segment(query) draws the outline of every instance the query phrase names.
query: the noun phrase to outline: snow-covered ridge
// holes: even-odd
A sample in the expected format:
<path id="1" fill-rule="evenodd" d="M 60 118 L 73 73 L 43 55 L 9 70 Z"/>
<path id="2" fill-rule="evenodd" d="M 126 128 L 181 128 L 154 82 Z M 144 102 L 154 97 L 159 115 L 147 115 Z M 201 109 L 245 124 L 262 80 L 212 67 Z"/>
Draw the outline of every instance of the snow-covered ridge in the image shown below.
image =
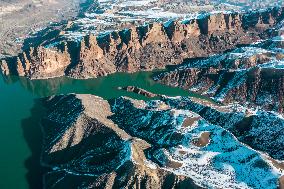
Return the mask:
<path id="1" fill-rule="evenodd" d="M 194 99 L 180 97 L 170 98 L 165 97 L 160 100 L 155 100 L 147 102 L 121 97 L 108 102 L 93 95 L 75 95 L 71 94 L 52 97 L 44 100 L 48 109 L 48 115 L 43 121 L 45 137 L 44 149 L 50 149 L 49 146 L 55 146 L 58 151 L 43 151 L 44 162 L 54 168 L 46 178 L 50 187 L 66 186 L 71 176 L 73 185 L 80 186 L 84 182 L 84 186 L 101 185 L 107 182 L 101 177 L 106 178 L 108 185 L 115 187 L 118 183 L 122 187 L 130 188 L 128 180 L 139 185 L 141 180 L 131 178 L 141 178 L 149 186 L 155 186 L 155 188 L 163 188 L 164 184 L 169 182 L 166 175 L 170 174 L 176 178 L 175 185 L 181 184 L 185 178 L 192 181 L 186 184 L 190 187 L 219 188 L 276 188 L 282 175 L 281 163 L 239 141 L 239 137 L 232 135 L 230 126 L 233 126 L 234 121 L 228 121 L 226 128 L 221 126 L 217 123 L 213 124 L 211 119 L 201 110 L 202 102 L 190 102 Z M 224 107 L 230 109 L 229 113 L 216 115 L 216 120 L 227 121 L 223 118 L 233 119 L 237 122 L 240 117 L 247 111 L 240 106 L 236 108 Z M 47 142 L 54 139 L 62 145 Z M 74 122 L 66 122 L 70 117 Z M 263 124 L 258 131 L 263 132 Z M 257 138 L 258 133 L 252 130 Z M 260 113 L 255 111 L 254 116 Z M 192 103 L 196 103 L 195 108 Z M 209 113 L 214 114 L 214 110 Z M 152 178 L 156 182 L 151 182 Z"/>
<path id="2" fill-rule="evenodd" d="M 207 9 L 200 5 L 199 4 L 195 10 L 190 7 L 195 7 L 194 3 L 189 1 L 188 2 L 184 1 L 176 0 L 172 1 L 150 0 L 101 0 L 99 4 L 95 11 L 89 11 L 84 14 L 85 16 L 74 21 L 73 24 L 75 25 L 76 31 L 73 36 L 73 31 L 66 31 L 65 36 L 66 37 L 71 39 L 75 39 L 79 37 L 77 32 L 81 32 L 81 37 L 89 33 L 93 33 L 97 35 L 102 32 L 106 30 L 110 30 L 114 31 L 120 29 L 122 26 L 125 27 L 130 24 L 140 25 L 145 23 L 158 22 L 166 22 L 171 19 L 178 20 L 181 22 L 186 22 L 192 19 L 201 19 L 209 15 L 222 13 L 227 14 L 232 14 L 237 10 L 244 13 L 246 12 L 241 9 L 235 9 L 228 5 L 222 8 L 214 5 L 211 6 L 211 8 Z M 265 11 L 265 9 L 259 9 L 256 11 Z"/>

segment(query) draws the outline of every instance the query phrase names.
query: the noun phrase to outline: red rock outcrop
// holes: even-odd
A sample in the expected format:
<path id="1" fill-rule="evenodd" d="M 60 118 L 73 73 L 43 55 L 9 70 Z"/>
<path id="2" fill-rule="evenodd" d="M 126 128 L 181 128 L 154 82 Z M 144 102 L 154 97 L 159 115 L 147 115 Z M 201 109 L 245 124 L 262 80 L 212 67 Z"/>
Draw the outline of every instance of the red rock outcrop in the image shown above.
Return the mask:
<path id="1" fill-rule="evenodd" d="M 57 47 L 50 48 L 46 47 L 39 47 L 32 49 L 28 52 L 19 55 L 18 61 L 7 61 L 10 68 L 17 67 L 14 74 L 24 76 L 35 79 L 53 77 L 64 75 L 70 76 L 76 78 L 88 78 L 102 76 L 116 72 L 135 72 L 141 70 L 150 70 L 163 68 L 167 65 L 176 65 L 182 63 L 185 58 L 206 57 L 213 54 L 222 52 L 242 44 L 249 44 L 256 41 L 265 36 L 263 32 L 279 23 L 284 18 L 284 8 L 272 8 L 262 12 L 236 13 L 225 13 L 207 14 L 199 15 L 198 18 L 182 22 L 154 23 L 141 26 L 134 26 L 129 29 L 118 31 L 114 31 L 97 37 L 92 35 L 85 36 L 77 46 L 73 43 Z M 4 68 L 3 73 L 9 74 Z"/>
<path id="2" fill-rule="evenodd" d="M 29 51 L 22 53 L 18 57 L 5 60 L 2 61 L 2 66 L 1 66 L 3 74 L 7 75 L 9 74 L 21 76 L 28 76 L 32 78 L 48 78 L 57 77 L 65 75 L 65 71 L 68 66 L 71 62 L 70 55 L 67 51 L 66 46 L 63 51 L 57 48 L 52 49 L 48 49 L 41 46 L 37 48 L 30 48 Z"/>

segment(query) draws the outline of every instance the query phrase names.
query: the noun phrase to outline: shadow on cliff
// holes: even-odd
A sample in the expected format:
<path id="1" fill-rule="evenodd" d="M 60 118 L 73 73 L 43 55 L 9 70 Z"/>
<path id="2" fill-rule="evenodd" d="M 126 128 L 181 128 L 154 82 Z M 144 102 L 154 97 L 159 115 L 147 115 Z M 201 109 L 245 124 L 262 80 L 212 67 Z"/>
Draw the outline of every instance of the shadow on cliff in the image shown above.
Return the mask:
<path id="1" fill-rule="evenodd" d="M 22 120 L 21 125 L 22 123 L 23 134 L 29 148 L 32 154 L 31 155 L 25 162 L 25 166 L 28 171 L 27 175 L 26 173 L 26 178 L 30 189 L 39 189 L 43 188 L 43 175 L 46 171 L 46 169 L 41 166 L 40 163 L 41 156 L 42 140 L 42 136 L 41 127 L 40 123 L 41 119 L 45 113 L 45 111 L 39 99 L 34 100 L 34 104 L 33 108 L 29 111 L 31 111 L 31 115 L 27 118 Z"/>

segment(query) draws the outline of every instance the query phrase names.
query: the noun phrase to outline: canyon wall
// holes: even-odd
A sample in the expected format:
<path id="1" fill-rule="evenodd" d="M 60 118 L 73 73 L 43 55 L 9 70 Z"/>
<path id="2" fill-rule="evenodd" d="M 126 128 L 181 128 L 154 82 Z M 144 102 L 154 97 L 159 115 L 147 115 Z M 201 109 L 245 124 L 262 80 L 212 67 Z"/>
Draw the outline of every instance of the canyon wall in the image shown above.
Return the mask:
<path id="1" fill-rule="evenodd" d="M 16 57 L 5 60 L 2 60 L 1 68 L 3 73 L 28 77 L 32 79 L 38 79 L 54 77 L 65 75 L 76 78 L 90 78 L 102 76 L 112 73 L 119 72 L 134 72 L 142 70 L 149 70 L 165 68 L 165 66 L 181 64 L 185 58 L 205 57 L 234 48 L 238 45 L 249 44 L 272 35 L 271 32 L 267 32 L 269 28 L 276 26 L 284 17 L 284 8 L 272 8 L 261 12 L 235 13 L 228 13 L 202 14 L 193 19 L 181 22 L 174 21 L 170 21 L 166 23 L 155 23 L 139 26 L 134 26 L 128 29 L 119 31 L 115 31 L 95 36 L 91 34 L 86 36 L 79 42 L 73 42 L 67 41 L 53 47 L 46 47 L 42 46 L 32 48 Z"/>
<path id="2" fill-rule="evenodd" d="M 268 47 L 266 41 L 266 49 L 255 47 L 246 47 L 240 48 L 228 53 L 213 56 L 207 59 L 194 61 L 175 69 L 175 70 L 163 73 L 155 77 L 155 80 L 161 83 L 175 87 L 179 87 L 201 94 L 208 96 L 219 102 L 226 104 L 237 102 L 243 105 L 258 107 L 262 107 L 266 110 L 282 113 L 284 112 L 284 86 L 283 51 L 274 51 L 275 44 L 280 49 L 284 47 L 284 43 L 281 41 L 273 41 Z"/>

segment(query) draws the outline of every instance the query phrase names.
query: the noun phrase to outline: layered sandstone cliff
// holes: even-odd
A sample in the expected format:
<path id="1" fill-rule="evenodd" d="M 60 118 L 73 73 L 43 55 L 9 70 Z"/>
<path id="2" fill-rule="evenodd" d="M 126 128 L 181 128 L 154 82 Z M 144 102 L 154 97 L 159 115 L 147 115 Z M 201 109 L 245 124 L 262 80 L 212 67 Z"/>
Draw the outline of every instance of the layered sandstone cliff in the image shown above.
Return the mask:
<path id="1" fill-rule="evenodd" d="M 212 97 L 215 100 L 225 104 L 236 102 L 245 105 L 257 107 L 261 107 L 267 110 L 283 113 L 284 109 L 284 68 L 283 70 L 284 61 L 283 57 L 284 53 L 283 49 L 284 47 L 282 36 L 276 37 L 254 46 L 239 48 L 227 53 L 213 56 L 207 59 L 203 59 L 194 61 L 190 61 L 186 64 L 177 68 L 172 71 L 163 73 L 155 77 L 155 80 L 168 85 L 180 87 L 205 95 Z"/>
<path id="2" fill-rule="evenodd" d="M 265 32 L 270 28 L 276 26 L 284 17 L 284 8 L 272 8 L 261 12 L 235 13 L 227 13 L 205 14 L 198 15 L 197 18 L 181 22 L 170 21 L 166 23 L 155 23 L 139 26 L 134 26 L 128 29 L 103 34 L 96 36 L 91 34 L 86 36 L 79 42 L 63 42 L 52 47 L 52 45 L 35 47 L 13 59 L 2 61 L 1 67 L 4 74 L 11 74 L 25 76 L 34 79 L 54 77 L 65 75 L 76 78 L 88 78 L 102 76 L 116 72 L 134 72 L 142 70 L 150 70 L 164 68 L 168 65 L 174 65 L 181 64 L 185 58 L 204 57 L 234 48 L 238 45 L 249 44 L 273 34 L 273 32 Z"/>

